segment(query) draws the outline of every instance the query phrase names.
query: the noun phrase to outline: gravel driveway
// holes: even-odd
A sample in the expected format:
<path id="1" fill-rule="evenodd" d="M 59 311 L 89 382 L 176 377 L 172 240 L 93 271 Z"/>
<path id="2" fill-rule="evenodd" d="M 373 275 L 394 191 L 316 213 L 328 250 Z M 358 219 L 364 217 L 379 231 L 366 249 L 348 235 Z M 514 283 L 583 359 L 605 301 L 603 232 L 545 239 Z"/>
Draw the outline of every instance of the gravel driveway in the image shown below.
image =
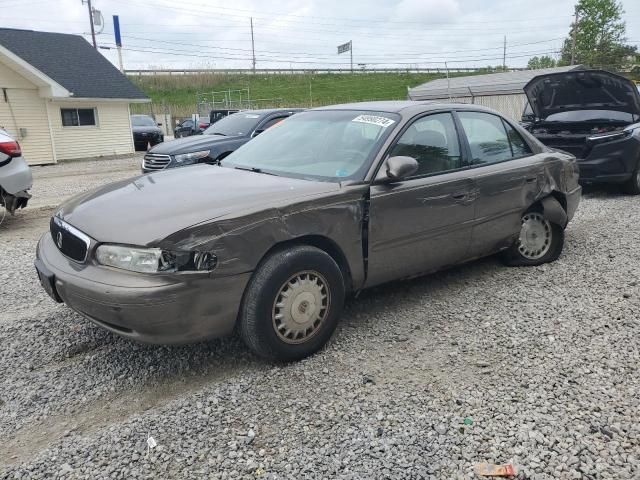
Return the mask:
<path id="1" fill-rule="evenodd" d="M 0 478 L 235 478 L 474 479 L 473 467 L 479 462 L 514 463 L 521 479 L 640 478 L 640 320 L 639 197 L 623 196 L 609 190 L 588 193 L 568 230 L 565 252 L 556 263 L 536 268 L 505 268 L 494 257 L 427 277 L 375 288 L 349 301 L 338 331 L 326 349 L 305 361 L 288 365 L 267 364 L 253 357 L 235 338 L 182 347 L 158 347 L 135 344 L 94 327 L 64 306 L 55 305 L 38 286 L 32 263 L 37 237 L 46 230 L 51 208 L 29 208 L 0 225 Z M 86 183 L 82 174 L 55 177 L 64 196 L 94 183 L 90 168 Z M 135 174 L 133 159 L 117 171 L 105 173 L 99 181 Z M 150 435 L 158 445 L 151 450 L 146 443 Z"/>

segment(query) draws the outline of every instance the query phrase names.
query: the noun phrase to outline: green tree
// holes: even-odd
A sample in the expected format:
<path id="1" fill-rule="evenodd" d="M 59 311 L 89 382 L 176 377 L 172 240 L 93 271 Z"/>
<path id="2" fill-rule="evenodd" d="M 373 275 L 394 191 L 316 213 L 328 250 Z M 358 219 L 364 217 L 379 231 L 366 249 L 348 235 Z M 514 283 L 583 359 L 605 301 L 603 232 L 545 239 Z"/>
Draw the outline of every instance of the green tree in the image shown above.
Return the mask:
<path id="1" fill-rule="evenodd" d="M 572 23 L 570 31 L 562 47 L 560 65 L 567 65 L 571 63 L 574 29 L 576 29 L 575 64 L 583 64 L 595 67 L 601 67 L 613 70 L 620 70 L 637 52 L 637 47 L 626 44 L 626 25 L 622 17 L 624 11 L 619 0 L 579 0 L 575 8 L 578 15 L 577 25 Z"/>
<path id="2" fill-rule="evenodd" d="M 535 56 L 529 59 L 527 66 L 529 69 L 533 69 L 550 68 L 555 67 L 557 63 L 555 59 L 547 55 L 539 57 Z"/>

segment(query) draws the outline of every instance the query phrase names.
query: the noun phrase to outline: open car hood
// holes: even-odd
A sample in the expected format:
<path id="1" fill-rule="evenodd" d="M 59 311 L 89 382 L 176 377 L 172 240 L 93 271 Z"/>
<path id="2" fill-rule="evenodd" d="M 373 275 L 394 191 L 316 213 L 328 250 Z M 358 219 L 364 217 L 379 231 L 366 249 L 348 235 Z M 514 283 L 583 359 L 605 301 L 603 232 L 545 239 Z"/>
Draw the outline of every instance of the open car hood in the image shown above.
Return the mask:
<path id="1" fill-rule="evenodd" d="M 524 90 L 536 118 L 543 120 L 555 113 L 580 110 L 607 110 L 618 111 L 640 116 L 640 95 L 636 86 L 632 81 L 624 77 L 602 70 L 578 70 L 537 76 L 525 85 Z"/>

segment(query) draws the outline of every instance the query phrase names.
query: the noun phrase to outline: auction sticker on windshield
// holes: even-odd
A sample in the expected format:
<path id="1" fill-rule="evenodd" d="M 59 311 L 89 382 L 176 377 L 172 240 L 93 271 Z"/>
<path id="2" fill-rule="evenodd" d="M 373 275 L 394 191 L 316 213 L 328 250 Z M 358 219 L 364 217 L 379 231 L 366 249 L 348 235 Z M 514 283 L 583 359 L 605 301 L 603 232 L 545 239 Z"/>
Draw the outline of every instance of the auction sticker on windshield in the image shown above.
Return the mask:
<path id="1" fill-rule="evenodd" d="M 355 122 L 371 124 L 380 126 L 385 128 L 395 123 L 395 121 L 385 117 L 372 115 L 360 115 L 351 121 Z"/>

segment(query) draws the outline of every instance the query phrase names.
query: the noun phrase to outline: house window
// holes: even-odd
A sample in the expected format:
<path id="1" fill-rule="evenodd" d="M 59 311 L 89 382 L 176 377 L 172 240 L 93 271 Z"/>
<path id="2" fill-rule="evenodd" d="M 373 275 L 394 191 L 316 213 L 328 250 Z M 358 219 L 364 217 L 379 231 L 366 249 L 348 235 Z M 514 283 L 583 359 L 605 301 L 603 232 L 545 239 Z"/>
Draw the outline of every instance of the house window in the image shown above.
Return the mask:
<path id="1" fill-rule="evenodd" d="M 62 125 L 65 127 L 82 126 L 97 126 L 96 117 L 96 108 L 61 108 Z"/>

